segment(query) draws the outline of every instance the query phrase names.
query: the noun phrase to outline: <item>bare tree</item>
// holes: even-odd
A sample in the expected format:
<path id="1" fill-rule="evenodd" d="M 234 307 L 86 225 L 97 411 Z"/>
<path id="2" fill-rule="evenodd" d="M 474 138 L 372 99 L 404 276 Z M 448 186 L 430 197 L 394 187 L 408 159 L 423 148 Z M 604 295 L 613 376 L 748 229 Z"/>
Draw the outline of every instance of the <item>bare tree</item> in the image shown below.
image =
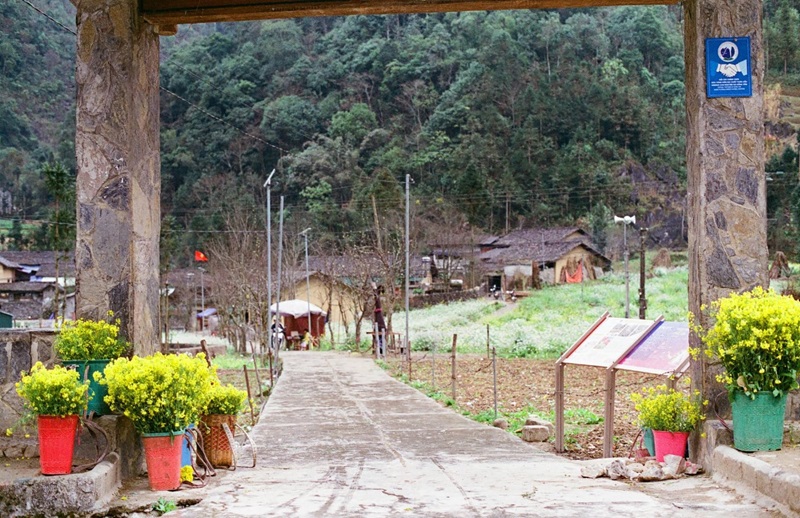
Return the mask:
<path id="1" fill-rule="evenodd" d="M 248 352 L 246 343 L 259 339 L 263 351 L 269 324 L 269 314 L 266 291 L 266 274 L 264 252 L 266 248 L 264 237 L 263 225 L 254 215 L 243 210 L 234 209 L 231 213 L 227 214 L 225 224 L 226 232 L 218 234 L 207 244 L 209 260 L 208 266 L 209 276 L 214 287 L 214 299 L 219 317 L 221 330 L 229 336 L 239 352 Z"/>

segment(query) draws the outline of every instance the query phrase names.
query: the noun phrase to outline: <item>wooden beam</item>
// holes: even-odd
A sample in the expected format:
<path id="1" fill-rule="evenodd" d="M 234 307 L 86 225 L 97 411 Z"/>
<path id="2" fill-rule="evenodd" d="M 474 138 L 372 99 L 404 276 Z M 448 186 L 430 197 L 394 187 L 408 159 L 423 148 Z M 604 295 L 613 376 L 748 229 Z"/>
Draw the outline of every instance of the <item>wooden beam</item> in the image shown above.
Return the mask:
<path id="1" fill-rule="evenodd" d="M 165 25 L 306 17 L 358 15 L 378 15 L 493 10 L 573 8 L 630 5 L 649 5 L 678 4 L 677 0 L 469 0 L 295 0 L 142 0 L 142 17 L 152 25 Z"/>

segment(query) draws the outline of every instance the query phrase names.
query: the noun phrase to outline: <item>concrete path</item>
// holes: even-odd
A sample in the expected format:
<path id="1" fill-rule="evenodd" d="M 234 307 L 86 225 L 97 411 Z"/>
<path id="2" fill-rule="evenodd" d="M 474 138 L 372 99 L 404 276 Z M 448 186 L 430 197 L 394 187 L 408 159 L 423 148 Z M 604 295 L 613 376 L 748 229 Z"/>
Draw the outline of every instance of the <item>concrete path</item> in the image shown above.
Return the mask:
<path id="1" fill-rule="evenodd" d="M 630 516 L 664 517 L 669 516 L 763 516 L 775 513 L 714 484 L 710 477 L 697 477 L 657 483 L 643 484 L 580 477 L 580 463 L 544 453 L 505 432 L 465 419 L 384 373 L 369 359 L 337 353 L 288 352 L 284 354 L 285 371 L 252 434 L 258 448 L 259 466 L 255 469 L 240 469 L 225 476 L 198 505 L 174 512 L 170 516 L 196 517 L 319 516 L 555 516 L 563 517 Z"/>

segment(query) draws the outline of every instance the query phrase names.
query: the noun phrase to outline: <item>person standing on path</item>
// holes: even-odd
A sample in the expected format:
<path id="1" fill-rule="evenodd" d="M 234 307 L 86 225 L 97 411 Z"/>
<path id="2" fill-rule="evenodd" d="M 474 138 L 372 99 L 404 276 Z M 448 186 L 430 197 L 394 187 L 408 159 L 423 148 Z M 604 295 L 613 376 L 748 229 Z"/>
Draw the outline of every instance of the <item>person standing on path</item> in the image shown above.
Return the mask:
<path id="1" fill-rule="evenodd" d="M 384 291 L 383 286 L 378 286 L 374 283 L 372 283 L 374 299 L 374 317 L 373 321 L 376 334 L 377 352 L 378 356 L 385 356 L 385 338 L 386 326 L 382 310 L 380 296 Z"/>

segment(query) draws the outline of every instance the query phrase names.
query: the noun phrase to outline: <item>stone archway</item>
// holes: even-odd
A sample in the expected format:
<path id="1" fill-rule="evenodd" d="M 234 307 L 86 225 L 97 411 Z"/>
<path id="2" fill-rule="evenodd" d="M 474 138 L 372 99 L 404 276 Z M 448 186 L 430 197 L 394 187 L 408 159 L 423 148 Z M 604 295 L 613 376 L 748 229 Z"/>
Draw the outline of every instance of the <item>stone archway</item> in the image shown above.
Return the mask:
<path id="1" fill-rule="evenodd" d="M 142 12 L 135 0 L 76 0 L 78 25 L 77 84 L 78 242 L 76 252 L 79 316 L 97 317 L 111 308 L 121 318 L 125 335 L 135 343 L 137 353 L 148 354 L 157 348 L 158 260 L 160 169 L 158 96 L 159 34 L 173 34 L 178 23 L 351 14 L 381 14 L 442 11 L 634 5 L 672 3 L 652 0 L 321 0 L 317 2 L 262 0 L 142 0 Z M 692 312 L 725 294 L 767 284 L 766 207 L 763 128 L 763 93 L 764 59 L 761 24 L 763 0 L 684 0 L 685 34 L 690 275 L 689 280 L 689 307 Z M 706 37 L 747 36 L 751 37 L 752 97 L 708 99 L 705 92 L 704 45 Z M 691 367 L 694 381 L 707 397 L 714 397 L 720 389 L 702 358 Z"/>

